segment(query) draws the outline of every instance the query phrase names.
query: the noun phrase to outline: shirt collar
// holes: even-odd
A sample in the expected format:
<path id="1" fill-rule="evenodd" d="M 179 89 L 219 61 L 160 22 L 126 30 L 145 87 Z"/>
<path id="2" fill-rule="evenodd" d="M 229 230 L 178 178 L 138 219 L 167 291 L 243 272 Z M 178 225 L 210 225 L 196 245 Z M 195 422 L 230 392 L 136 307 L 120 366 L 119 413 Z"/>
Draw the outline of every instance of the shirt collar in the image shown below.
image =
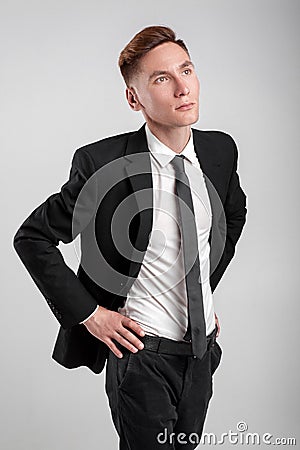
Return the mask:
<path id="1" fill-rule="evenodd" d="M 148 147 L 152 155 L 157 161 L 161 167 L 164 167 L 171 162 L 172 159 L 178 154 L 171 149 L 160 141 L 150 130 L 146 123 L 145 129 Z M 187 144 L 180 154 L 185 156 L 187 160 L 189 160 L 197 168 L 199 164 L 196 156 L 194 147 L 193 134 L 191 129 L 190 139 Z"/>

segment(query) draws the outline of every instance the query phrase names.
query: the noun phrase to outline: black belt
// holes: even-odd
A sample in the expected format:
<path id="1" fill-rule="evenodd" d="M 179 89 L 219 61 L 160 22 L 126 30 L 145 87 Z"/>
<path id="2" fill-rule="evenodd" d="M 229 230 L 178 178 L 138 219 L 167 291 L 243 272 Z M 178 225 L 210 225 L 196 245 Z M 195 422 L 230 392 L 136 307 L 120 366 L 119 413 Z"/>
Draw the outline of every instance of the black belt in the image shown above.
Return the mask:
<path id="1" fill-rule="evenodd" d="M 192 346 L 191 342 L 187 341 L 176 341 L 168 338 L 156 336 L 145 335 L 144 337 L 138 336 L 139 340 L 141 340 L 144 344 L 144 349 L 160 353 L 172 354 L 173 355 L 193 355 L 192 350 Z M 214 330 L 207 336 L 207 350 L 209 350 L 211 346 L 213 346 L 216 339 L 217 325 Z"/>

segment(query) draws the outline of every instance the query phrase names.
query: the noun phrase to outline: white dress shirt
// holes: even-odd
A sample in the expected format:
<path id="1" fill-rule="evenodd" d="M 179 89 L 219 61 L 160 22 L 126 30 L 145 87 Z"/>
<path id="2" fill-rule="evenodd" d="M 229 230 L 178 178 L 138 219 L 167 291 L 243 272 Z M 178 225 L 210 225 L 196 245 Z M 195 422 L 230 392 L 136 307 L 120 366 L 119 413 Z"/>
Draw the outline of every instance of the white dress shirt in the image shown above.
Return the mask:
<path id="1" fill-rule="evenodd" d="M 175 169 L 170 162 L 177 154 L 157 139 L 146 125 L 146 135 L 150 154 L 153 184 L 153 226 L 146 252 L 138 275 L 127 295 L 126 301 L 123 307 L 118 308 L 119 312 L 137 322 L 144 330 L 146 334 L 160 336 L 176 340 L 182 340 L 186 331 L 188 320 L 187 297 L 183 253 L 178 222 L 178 208 L 175 191 Z M 185 156 L 184 165 L 190 184 L 198 236 L 198 243 L 203 299 L 204 312 L 206 327 L 206 335 L 210 334 L 215 328 L 215 320 L 212 294 L 209 279 L 210 260 L 209 262 L 210 246 L 208 240 L 210 232 L 212 218 L 211 207 L 202 171 L 194 149 L 192 133 L 188 143 L 181 153 Z"/>

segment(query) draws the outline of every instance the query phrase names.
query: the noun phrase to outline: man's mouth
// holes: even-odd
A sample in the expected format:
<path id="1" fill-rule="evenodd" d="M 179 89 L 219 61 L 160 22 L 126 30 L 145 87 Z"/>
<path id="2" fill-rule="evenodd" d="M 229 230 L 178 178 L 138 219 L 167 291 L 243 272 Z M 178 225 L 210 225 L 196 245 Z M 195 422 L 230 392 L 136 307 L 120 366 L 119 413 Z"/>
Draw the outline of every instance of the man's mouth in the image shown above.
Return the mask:
<path id="1" fill-rule="evenodd" d="M 195 104 L 194 102 L 188 102 L 190 103 L 185 103 L 176 108 L 176 110 L 183 111 L 189 110 L 193 108 Z"/>

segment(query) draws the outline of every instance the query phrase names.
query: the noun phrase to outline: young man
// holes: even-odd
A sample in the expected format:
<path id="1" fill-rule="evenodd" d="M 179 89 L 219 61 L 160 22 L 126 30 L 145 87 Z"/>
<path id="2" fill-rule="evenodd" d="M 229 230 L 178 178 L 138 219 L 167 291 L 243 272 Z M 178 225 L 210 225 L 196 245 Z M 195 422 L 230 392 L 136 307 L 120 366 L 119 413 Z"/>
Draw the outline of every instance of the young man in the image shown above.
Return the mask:
<path id="1" fill-rule="evenodd" d="M 227 133 L 190 129 L 199 117 L 199 81 L 186 46 L 168 27 L 146 27 L 132 39 L 120 54 L 119 65 L 126 84 L 126 98 L 131 109 L 142 112 L 146 123 L 140 130 L 105 139 L 78 149 L 74 155 L 69 179 L 60 190 L 33 211 L 16 233 L 13 243 L 17 252 L 61 325 L 52 357 L 66 368 L 87 366 L 95 373 L 101 373 L 106 362 L 106 389 L 113 420 L 120 437 L 120 449 L 194 449 L 200 441 L 208 405 L 212 394 L 212 377 L 220 362 L 222 350 L 216 340 L 219 332 L 218 320 L 214 312 L 212 294 L 234 254 L 246 218 L 246 197 L 240 185 L 237 170 L 237 147 Z M 81 232 L 81 262 L 76 276 L 66 265 L 57 247 L 59 241 L 70 242 Z"/>

